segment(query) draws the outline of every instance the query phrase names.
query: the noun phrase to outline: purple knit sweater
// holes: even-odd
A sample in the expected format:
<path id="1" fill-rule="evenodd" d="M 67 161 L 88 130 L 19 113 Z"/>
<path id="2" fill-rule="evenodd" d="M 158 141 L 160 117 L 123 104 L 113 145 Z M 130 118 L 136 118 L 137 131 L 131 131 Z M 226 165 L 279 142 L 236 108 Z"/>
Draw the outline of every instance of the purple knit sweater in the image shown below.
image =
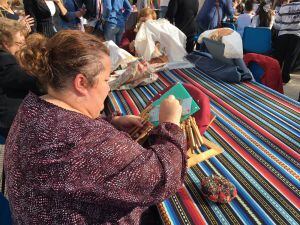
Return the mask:
<path id="1" fill-rule="evenodd" d="M 141 215 L 147 206 L 158 203 L 173 194 L 181 187 L 186 170 L 186 143 L 182 132 L 178 126 L 170 123 L 164 123 L 155 128 L 150 137 L 153 143 L 146 149 L 131 139 L 128 134 L 115 129 L 111 124 L 101 118 L 94 120 L 81 114 L 63 109 L 47 102 L 30 93 L 24 100 L 16 116 L 7 139 L 5 150 L 5 171 L 7 178 L 8 194 L 12 210 L 14 224 L 42 225 L 46 224 L 139 224 Z"/>

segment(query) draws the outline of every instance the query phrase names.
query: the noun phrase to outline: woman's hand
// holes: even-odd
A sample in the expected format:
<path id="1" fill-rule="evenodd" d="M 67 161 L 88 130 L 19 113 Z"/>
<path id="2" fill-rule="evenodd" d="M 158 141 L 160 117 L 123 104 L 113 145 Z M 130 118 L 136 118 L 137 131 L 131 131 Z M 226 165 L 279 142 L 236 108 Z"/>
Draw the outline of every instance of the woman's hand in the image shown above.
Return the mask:
<path id="1" fill-rule="evenodd" d="M 162 101 L 161 106 L 160 104 L 159 121 L 160 123 L 167 122 L 173 123 L 179 126 L 180 124 L 180 120 L 182 112 L 182 107 L 177 99 L 172 95 L 169 96 L 169 97 Z"/>
<path id="2" fill-rule="evenodd" d="M 127 131 L 134 127 L 142 127 L 142 121 L 141 117 L 136 116 L 132 115 L 128 115 L 124 116 L 119 116 L 113 117 L 111 122 L 118 130 Z"/>
<path id="3" fill-rule="evenodd" d="M 19 21 L 22 25 L 26 26 L 26 27 L 29 32 L 31 31 L 31 27 L 34 26 L 34 18 L 33 18 L 28 15 L 26 16 L 19 20 Z"/>

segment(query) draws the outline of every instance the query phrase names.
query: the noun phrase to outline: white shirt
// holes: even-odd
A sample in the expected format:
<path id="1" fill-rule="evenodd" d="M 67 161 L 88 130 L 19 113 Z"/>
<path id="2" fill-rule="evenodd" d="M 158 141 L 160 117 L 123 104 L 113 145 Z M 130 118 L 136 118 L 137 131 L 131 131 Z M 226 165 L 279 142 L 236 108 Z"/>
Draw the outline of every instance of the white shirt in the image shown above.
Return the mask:
<path id="1" fill-rule="evenodd" d="M 237 31 L 241 36 L 242 38 L 243 36 L 244 28 L 249 26 L 251 25 L 251 21 L 253 16 L 251 14 L 245 13 L 240 15 L 239 16 L 237 20 Z"/>
<path id="2" fill-rule="evenodd" d="M 54 17 L 54 15 L 56 11 L 55 3 L 52 1 L 48 1 L 46 0 L 45 2 L 49 9 L 52 17 L 53 15 Z"/>
<path id="3" fill-rule="evenodd" d="M 169 0 L 160 0 L 160 6 L 168 6 L 169 2 L 171 1 Z"/>

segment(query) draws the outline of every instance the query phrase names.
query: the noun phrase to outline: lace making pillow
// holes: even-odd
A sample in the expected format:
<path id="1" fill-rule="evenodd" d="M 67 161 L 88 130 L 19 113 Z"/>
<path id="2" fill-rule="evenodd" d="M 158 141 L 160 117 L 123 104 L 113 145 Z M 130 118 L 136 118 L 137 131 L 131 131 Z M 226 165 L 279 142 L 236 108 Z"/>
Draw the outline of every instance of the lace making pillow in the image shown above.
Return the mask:
<path id="1" fill-rule="evenodd" d="M 236 188 L 231 182 L 224 178 L 216 175 L 212 175 L 201 180 L 202 188 L 202 192 L 206 197 L 212 201 L 222 203 L 228 203 L 234 198 L 237 196 L 237 192 Z"/>

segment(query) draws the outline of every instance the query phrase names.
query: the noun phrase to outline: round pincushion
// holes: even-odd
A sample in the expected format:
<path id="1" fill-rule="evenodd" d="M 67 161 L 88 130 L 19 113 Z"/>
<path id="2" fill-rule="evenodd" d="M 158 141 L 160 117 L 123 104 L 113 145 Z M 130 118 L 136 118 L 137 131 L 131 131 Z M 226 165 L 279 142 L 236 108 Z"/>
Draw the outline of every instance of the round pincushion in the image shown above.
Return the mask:
<path id="1" fill-rule="evenodd" d="M 230 182 L 226 179 L 222 177 L 215 175 L 213 175 L 202 179 L 201 183 L 202 187 L 202 192 L 206 197 L 212 201 L 222 203 L 228 203 L 234 198 L 237 196 L 237 191 L 235 186 Z"/>

